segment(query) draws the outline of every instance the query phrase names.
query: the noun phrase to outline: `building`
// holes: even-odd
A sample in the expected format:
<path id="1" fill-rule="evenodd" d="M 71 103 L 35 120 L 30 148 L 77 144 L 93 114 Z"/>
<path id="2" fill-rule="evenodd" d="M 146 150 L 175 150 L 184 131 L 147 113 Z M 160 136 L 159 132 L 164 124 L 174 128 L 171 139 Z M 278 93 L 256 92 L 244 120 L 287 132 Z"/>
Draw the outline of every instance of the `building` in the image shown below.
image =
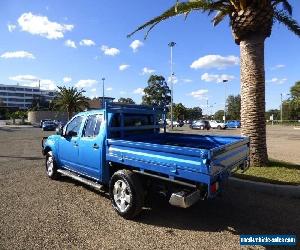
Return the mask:
<path id="1" fill-rule="evenodd" d="M 102 102 L 103 98 L 101 97 L 96 97 L 98 98 L 93 98 L 93 99 L 88 101 L 89 105 L 89 109 L 99 109 L 103 107 Z M 116 98 L 108 97 L 104 97 L 104 101 L 107 103 L 114 102 L 112 101 Z"/>
<path id="2" fill-rule="evenodd" d="M 8 85 L 0 84 L 0 107 L 12 108 L 27 109 L 31 107 L 33 103 L 34 102 L 38 103 L 42 100 L 48 103 L 54 99 L 56 91 L 52 91 L 42 90 L 40 88 L 36 87 L 32 87 L 16 85 Z"/>

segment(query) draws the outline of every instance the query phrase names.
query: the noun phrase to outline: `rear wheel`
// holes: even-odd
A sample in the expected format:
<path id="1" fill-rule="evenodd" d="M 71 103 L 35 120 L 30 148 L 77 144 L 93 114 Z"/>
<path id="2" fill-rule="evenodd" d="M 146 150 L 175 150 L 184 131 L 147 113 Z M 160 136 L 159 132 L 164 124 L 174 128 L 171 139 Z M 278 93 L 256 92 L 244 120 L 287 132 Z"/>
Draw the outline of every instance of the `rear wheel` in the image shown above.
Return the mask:
<path id="1" fill-rule="evenodd" d="M 219 124 L 217 128 L 220 130 L 221 128 L 221 126 Z"/>
<path id="2" fill-rule="evenodd" d="M 141 212 L 144 201 L 144 194 L 142 185 L 139 179 L 138 175 L 128 170 L 119 170 L 112 176 L 110 182 L 109 187 L 109 191 L 113 207 L 117 212 L 120 215 L 126 219 L 132 219 L 136 216 Z"/>
<path id="3" fill-rule="evenodd" d="M 200 126 L 200 129 L 203 130 L 204 130 L 204 126 Z"/>
<path id="4" fill-rule="evenodd" d="M 57 171 L 57 165 L 55 159 L 54 159 L 52 151 L 49 151 L 46 155 L 45 165 L 46 169 L 47 176 L 52 179 L 57 179 L 59 177 L 59 173 Z"/>

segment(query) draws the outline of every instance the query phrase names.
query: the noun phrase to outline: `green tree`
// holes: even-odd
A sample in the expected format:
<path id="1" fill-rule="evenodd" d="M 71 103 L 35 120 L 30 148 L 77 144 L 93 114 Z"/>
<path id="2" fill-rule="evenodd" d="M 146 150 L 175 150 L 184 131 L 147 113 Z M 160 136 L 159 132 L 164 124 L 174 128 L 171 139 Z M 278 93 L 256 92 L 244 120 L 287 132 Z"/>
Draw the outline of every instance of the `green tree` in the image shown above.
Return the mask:
<path id="1" fill-rule="evenodd" d="M 202 109 L 199 107 L 194 107 L 192 108 L 188 108 L 187 111 L 187 115 L 186 115 L 188 120 L 194 120 L 201 119 L 202 117 Z"/>
<path id="2" fill-rule="evenodd" d="M 227 99 L 227 107 L 226 116 L 227 120 L 240 120 L 241 108 L 241 99 L 240 95 L 235 96 L 233 95 L 229 95 Z"/>
<path id="3" fill-rule="evenodd" d="M 62 87 L 58 86 L 59 91 L 58 92 L 56 97 L 54 100 L 54 104 L 59 110 L 67 112 L 68 118 L 69 121 L 72 116 L 74 114 L 72 113 L 81 111 L 89 106 L 88 101 L 88 100 L 84 95 L 83 97 L 84 90 L 78 90 L 78 89 L 74 87 L 70 87 L 68 88 L 64 86 Z"/>
<path id="4" fill-rule="evenodd" d="M 241 87 L 241 112 L 242 134 L 249 136 L 251 141 L 250 152 L 252 166 L 262 166 L 267 164 L 268 160 L 266 141 L 265 102 L 265 81 L 264 58 L 264 45 L 265 39 L 271 35 L 272 27 L 275 21 L 284 24 L 287 28 L 298 36 L 300 36 L 300 27 L 296 20 L 292 19 L 292 7 L 287 0 L 191 0 L 182 2 L 176 1 L 175 5 L 170 8 L 160 15 L 138 27 L 135 31 L 128 35 L 129 36 L 145 28 L 149 28 L 145 37 L 146 38 L 149 32 L 159 23 L 175 16 L 184 15 L 187 17 L 190 12 L 195 11 L 211 13 L 217 12 L 212 21 L 214 26 L 218 24 L 227 17 L 229 21 L 233 35 L 236 44 L 240 46 Z"/>
<path id="5" fill-rule="evenodd" d="M 129 104 L 135 104 L 135 102 L 130 98 L 124 98 L 122 97 L 118 99 L 118 103 Z"/>
<path id="6" fill-rule="evenodd" d="M 144 90 L 144 94 L 142 98 L 142 104 L 161 106 L 165 107 L 166 106 L 170 104 L 171 98 L 170 94 L 171 92 L 163 76 L 153 75 L 151 75 L 148 80 L 148 85 Z"/>
<path id="7" fill-rule="evenodd" d="M 181 103 L 177 104 L 174 104 L 173 106 L 173 110 L 174 118 L 177 120 L 184 120 L 186 118 L 187 112 L 187 108 Z"/>
<path id="8" fill-rule="evenodd" d="M 215 112 L 214 117 L 215 120 L 223 120 L 224 112 L 224 110 L 217 110 L 219 111 Z"/>
<path id="9" fill-rule="evenodd" d="M 13 124 L 14 124 L 15 126 L 16 122 L 15 120 L 19 118 L 18 113 L 16 112 L 12 112 L 9 114 L 9 118 L 12 119 Z"/>
<path id="10" fill-rule="evenodd" d="M 27 116 L 27 112 L 23 110 L 19 110 L 15 112 L 16 118 L 20 118 L 22 120 L 21 123 L 24 124 L 25 123 L 25 119 Z"/>
<path id="11" fill-rule="evenodd" d="M 270 116 L 273 115 L 273 120 L 280 120 L 280 110 L 276 109 L 271 109 L 267 111 L 265 117 L 266 120 L 270 120 Z"/>
<path id="12" fill-rule="evenodd" d="M 300 99 L 300 81 L 297 81 L 294 86 L 292 86 L 290 90 L 291 96 L 293 98 L 295 98 Z"/>

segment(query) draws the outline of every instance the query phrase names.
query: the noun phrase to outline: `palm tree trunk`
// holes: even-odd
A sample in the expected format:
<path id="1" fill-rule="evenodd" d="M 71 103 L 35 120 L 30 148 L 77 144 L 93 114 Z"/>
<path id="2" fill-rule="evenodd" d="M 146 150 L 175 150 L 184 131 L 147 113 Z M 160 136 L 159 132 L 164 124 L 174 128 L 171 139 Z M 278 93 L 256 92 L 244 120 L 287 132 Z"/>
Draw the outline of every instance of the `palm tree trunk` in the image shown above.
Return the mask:
<path id="1" fill-rule="evenodd" d="M 265 104 L 265 82 L 264 59 L 264 43 L 265 37 L 260 35 L 254 35 L 247 38 L 240 42 L 241 68 L 241 112 L 242 134 L 250 137 L 250 162 L 251 166 L 262 166 L 267 164 L 268 160 L 266 140 Z"/>

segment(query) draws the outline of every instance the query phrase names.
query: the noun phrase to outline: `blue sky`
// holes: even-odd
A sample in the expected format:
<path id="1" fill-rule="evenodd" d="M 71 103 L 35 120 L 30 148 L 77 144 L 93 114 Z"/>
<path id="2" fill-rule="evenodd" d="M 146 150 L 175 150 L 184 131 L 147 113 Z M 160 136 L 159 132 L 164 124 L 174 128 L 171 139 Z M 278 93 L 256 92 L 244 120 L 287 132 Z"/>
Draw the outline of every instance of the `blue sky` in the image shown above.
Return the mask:
<path id="1" fill-rule="evenodd" d="M 239 94 L 240 88 L 239 47 L 234 43 L 227 20 L 216 27 L 211 26 L 210 17 L 199 13 L 190 14 L 185 22 L 183 17 L 178 17 L 160 24 L 151 32 L 147 40 L 143 40 L 145 32 L 140 32 L 129 39 L 125 36 L 135 29 L 138 25 L 159 14 L 164 10 L 174 4 L 175 0 L 164 0 L 157 4 L 149 0 L 118 1 L 114 0 L 63 0 L 22 0 L 1 0 L 0 5 L 1 12 L 0 19 L 0 84 L 14 84 L 37 85 L 37 79 L 41 80 L 42 88 L 51 89 L 58 85 L 83 87 L 89 97 L 102 95 L 101 77 L 105 77 L 106 95 L 114 97 L 132 97 L 136 102 L 141 102 L 141 89 L 147 85 L 147 79 L 151 73 L 161 74 L 167 79 L 170 74 L 170 50 L 167 43 L 175 40 L 174 54 L 174 70 L 176 77 L 174 88 L 174 102 L 181 102 L 187 106 L 201 106 L 208 112 L 213 112 L 224 107 L 224 85 L 220 82 L 223 78 L 230 79 L 227 85 L 227 94 Z M 279 24 L 274 24 L 272 37 L 267 39 L 265 44 L 266 98 L 267 109 L 280 107 L 280 93 L 288 93 L 290 88 L 300 77 L 300 39 Z M 295 0 L 291 0 L 294 10 L 293 16 L 300 22 L 300 4 Z M 207 101 L 214 107 L 206 108 Z"/>

